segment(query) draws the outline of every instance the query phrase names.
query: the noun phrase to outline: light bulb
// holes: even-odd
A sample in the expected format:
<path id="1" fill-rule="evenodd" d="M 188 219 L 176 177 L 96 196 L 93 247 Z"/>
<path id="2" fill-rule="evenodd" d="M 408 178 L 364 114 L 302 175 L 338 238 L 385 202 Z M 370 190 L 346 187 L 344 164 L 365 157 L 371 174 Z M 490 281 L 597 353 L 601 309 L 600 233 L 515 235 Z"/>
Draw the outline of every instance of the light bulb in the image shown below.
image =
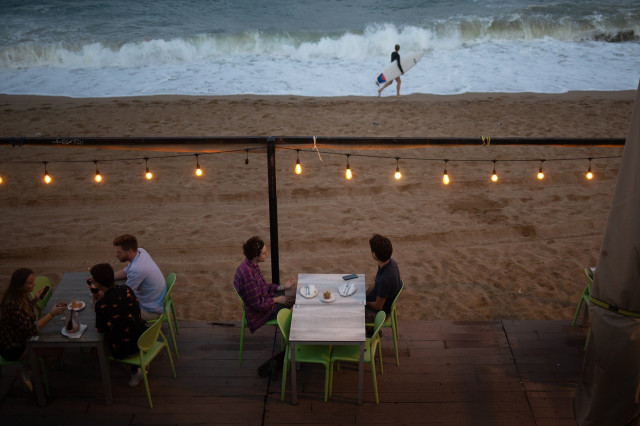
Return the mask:
<path id="1" fill-rule="evenodd" d="M 345 174 L 346 179 L 350 180 L 351 178 L 352 180 L 352 173 L 350 168 L 347 164 L 347 168 Z"/>
<path id="2" fill-rule="evenodd" d="M 153 178 L 153 174 L 150 171 L 148 167 L 146 168 L 146 172 L 145 176 L 147 180 L 149 180 Z"/>
<path id="3" fill-rule="evenodd" d="M 442 182 L 443 180 L 443 184 L 448 185 L 450 182 L 449 176 L 448 175 L 446 171 L 446 170 L 444 171 Z"/>
<path id="4" fill-rule="evenodd" d="M 3 182 L 3 179 L 0 175 L 0 184 L 4 183 Z"/>
<path id="5" fill-rule="evenodd" d="M 198 165 L 195 171 L 195 175 L 199 177 L 203 175 L 203 172 L 200 166 Z"/>
<path id="6" fill-rule="evenodd" d="M 397 180 L 401 179 L 402 175 L 399 168 L 399 157 L 396 157 L 396 161 L 397 165 L 396 170 L 394 176 L 396 180 Z"/>
<path id="7" fill-rule="evenodd" d="M 540 180 L 544 179 L 544 174 L 542 168 L 543 167 L 540 167 L 538 172 L 537 174 L 537 178 Z"/>
<path id="8" fill-rule="evenodd" d="M 493 164 L 493 169 L 491 179 L 493 182 L 497 182 L 498 181 L 498 177 L 495 166 L 496 160 L 493 160 L 494 166 Z"/>
<path id="9" fill-rule="evenodd" d="M 586 178 L 589 180 L 593 179 L 594 176 L 591 170 L 591 168 L 590 166 L 586 174 Z"/>
<path id="10" fill-rule="evenodd" d="M 49 172 L 45 172 L 44 181 L 47 185 L 48 184 L 52 182 L 52 179 L 48 173 Z"/>
<path id="11" fill-rule="evenodd" d="M 95 179 L 94 177 L 95 182 L 99 182 L 98 183 L 102 181 L 102 177 L 100 173 L 96 169 Z"/>
<path id="12" fill-rule="evenodd" d="M 295 172 L 298 176 L 299 175 L 302 173 L 301 163 L 300 165 L 300 160 L 298 159 L 295 166 Z"/>

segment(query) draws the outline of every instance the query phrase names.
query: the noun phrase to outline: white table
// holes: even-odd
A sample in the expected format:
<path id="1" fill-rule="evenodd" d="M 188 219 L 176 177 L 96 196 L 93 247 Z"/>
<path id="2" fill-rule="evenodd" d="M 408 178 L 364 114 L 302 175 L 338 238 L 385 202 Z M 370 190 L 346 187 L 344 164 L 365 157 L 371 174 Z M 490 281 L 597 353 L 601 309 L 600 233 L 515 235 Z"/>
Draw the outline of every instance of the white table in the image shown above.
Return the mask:
<path id="1" fill-rule="evenodd" d="M 299 274 L 297 287 L 299 292 L 309 284 L 313 284 L 318 290 L 318 294 L 312 298 L 306 298 L 300 294 L 297 295 L 295 304 L 292 311 L 292 318 L 289 338 L 291 359 L 291 387 L 293 404 L 297 404 L 295 356 L 295 344 L 316 345 L 360 345 L 358 403 L 362 404 L 362 399 L 364 368 L 364 344 L 366 340 L 365 321 L 365 305 L 366 301 L 365 274 L 358 274 L 358 278 L 346 281 L 341 278 L 347 274 Z M 356 291 L 348 297 L 340 295 L 338 289 L 346 283 L 356 286 Z M 324 291 L 331 291 L 337 299 L 329 304 L 322 301 Z"/>

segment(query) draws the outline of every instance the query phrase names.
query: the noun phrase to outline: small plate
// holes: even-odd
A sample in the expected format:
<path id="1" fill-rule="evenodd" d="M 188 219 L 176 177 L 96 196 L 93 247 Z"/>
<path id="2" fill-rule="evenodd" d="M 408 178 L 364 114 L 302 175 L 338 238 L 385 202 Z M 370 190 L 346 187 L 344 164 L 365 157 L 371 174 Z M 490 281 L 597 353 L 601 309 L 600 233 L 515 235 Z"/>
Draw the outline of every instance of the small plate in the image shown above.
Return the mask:
<path id="1" fill-rule="evenodd" d="M 74 333 L 70 333 L 66 328 L 66 326 L 63 326 L 60 333 L 67 337 L 72 338 L 77 338 L 81 337 L 81 336 L 87 328 L 87 324 L 81 324 L 79 330 Z"/>
<path id="2" fill-rule="evenodd" d="M 357 289 L 357 285 L 354 283 L 348 283 L 348 282 L 340 286 L 339 290 L 339 294 L 344 297 L 346 297 L 351 295 L 355 293 Z"/>
<path id="3" fill-rule="evenodd" d="M 76 311 L 80 311 L 86 307 L 85 302 L 81 301 L 77 301 L 75 302 L 81 304 L 81 306 L 73 309 L 71 304 L 67 305 L 67 308 L 70 310 Z"/>
<path id="4" fill-rule="evenodd" d="M 336 299 L 335 295 L 332 293 L 331 292 L 331 297 L 329 299 L 325 299 L 324 296 L 320 298 L 321 301 L 325 303 L 331 303 L 335 301 Z"/>
<path id="5" fill-rule="evenodd" d="M 315 297 L 318 293 L 318 288 L 312 285 L 310 286 L 306 286 L 302 287 L 299 289 L 299 293 L 304 297 L 309 299 Z M 309 290 L 309 293 L 306 292 Z"/>

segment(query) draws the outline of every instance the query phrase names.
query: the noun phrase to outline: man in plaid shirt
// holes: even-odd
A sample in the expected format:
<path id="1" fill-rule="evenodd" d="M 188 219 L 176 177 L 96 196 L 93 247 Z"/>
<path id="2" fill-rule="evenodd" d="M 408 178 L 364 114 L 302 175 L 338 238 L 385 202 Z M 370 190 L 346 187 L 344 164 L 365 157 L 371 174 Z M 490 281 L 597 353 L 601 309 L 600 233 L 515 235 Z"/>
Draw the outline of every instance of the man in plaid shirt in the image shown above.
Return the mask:
<path id="1" fill-rule="evenodd" d="M 251 334 L 271 319 L 275 319 L 278 311 L 283 308 L 292 306 L 295 301 L 297 280 L 292 276 L 285 284 L 280 285 L 273 283 L 268 284 L 261 272 L 258 264 L 265 261 L 267 256 L 267 249 L 264 242 L 258 236 L 253 236 L 242 245 L 245 258 L 236 270 L 233 283 L 236 290 L 244 302 L 246 313 L 247 324 Z"/>

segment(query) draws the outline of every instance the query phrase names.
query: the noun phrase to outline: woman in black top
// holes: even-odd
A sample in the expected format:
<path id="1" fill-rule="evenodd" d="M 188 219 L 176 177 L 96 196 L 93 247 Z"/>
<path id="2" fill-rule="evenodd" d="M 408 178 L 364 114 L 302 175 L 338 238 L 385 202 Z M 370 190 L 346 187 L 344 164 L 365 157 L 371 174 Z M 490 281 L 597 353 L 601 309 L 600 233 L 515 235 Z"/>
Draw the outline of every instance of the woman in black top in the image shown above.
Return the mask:
<path id="1" fill-rule="evenodd" d="M 103 334 L 111 353 L 114 358 L 121 359 L 138 352 L 137 342 L 139 337 L 146 329 L 146 324 L 141 318 L 140 307 L 137 299 L 132 289 L 126 285 L 115 285 L 113 269 L 108 263 L 94 265 L 90 271 L 92 276 L 91 284 L 100 291 L 94 293 L 96 321 L 96 329 Z M 133 377 L 137 371 L 137 366 L 132 369 L 132 379 L 130 383 L 134 382 Z"/>

